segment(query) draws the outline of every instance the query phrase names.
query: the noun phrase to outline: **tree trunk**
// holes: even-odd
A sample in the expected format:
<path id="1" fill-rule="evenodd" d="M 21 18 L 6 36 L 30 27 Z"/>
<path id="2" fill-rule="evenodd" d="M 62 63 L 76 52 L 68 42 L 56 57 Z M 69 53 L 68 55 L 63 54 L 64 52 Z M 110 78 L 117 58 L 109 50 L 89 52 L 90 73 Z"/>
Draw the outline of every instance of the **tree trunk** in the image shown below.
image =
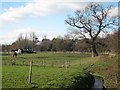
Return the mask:
<path id="1" fill-rule="evenodd" d="M 91 45 L 92 51 L 92 57 L 98 56 L 98 55 L 95 44 L 93 44 Z"/>

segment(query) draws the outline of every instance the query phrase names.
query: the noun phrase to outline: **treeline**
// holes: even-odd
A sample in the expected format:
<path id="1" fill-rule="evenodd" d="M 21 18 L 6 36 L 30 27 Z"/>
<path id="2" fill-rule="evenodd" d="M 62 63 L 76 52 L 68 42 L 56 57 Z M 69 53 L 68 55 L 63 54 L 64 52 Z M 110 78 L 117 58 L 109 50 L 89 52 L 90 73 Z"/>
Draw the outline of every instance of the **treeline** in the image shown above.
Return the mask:
<path id="1" fill-rule="evenodd" d="M 34 51 L 62 51 L 64 52 L 69 51 L 87 52 L 91 52 L 91 46 L 88 44 L 87 43 L 85 39 L 72 39 L 68 36 L 53 38 L 52 40 L 45 38 L 43 38 L 40 42 L 37 37 L 34 33 L 30 33 L 32 34 L 24 36 L 21 34 L 19 37 L 15 42 L 10 45 L 2 45 L 2 51 L 4 52 L 8 52 L 12 49 L 20 49 L 18 48 L 25 49 L 30 49 Z M 105 37 L 104 38 L 100 37 L 97 38 L 96 43 L 97 51 L 99 52 L 103 52 L 107 51 L 112 52 L 116 52 L 114 53 L 118 52 L 119 48 L 118 50 L 118 32 L 120 31 L 117 31 L 111 34 L 109 34 Z"/>

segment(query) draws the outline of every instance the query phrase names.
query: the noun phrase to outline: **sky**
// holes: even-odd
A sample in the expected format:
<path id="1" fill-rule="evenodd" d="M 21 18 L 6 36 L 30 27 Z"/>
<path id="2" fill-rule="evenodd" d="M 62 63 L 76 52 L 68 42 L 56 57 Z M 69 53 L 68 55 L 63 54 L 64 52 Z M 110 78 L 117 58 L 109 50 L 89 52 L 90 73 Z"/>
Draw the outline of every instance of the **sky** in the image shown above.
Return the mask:
<path id="1" fill-rule="evenodd" d="M 78 9 L 83 9 L 89 2 L 93 2 L 90 0 L 84 0 L 84 2 L 83 2 L 79 0 L 66 0 L 62 1 L 58 0 L 1 0 L 0 3 L 0 44 L 11 44 L 16 41 L 20 34 L 24 34 L 23 35 L 32 33 L 33 32 L 35 33 L 39 40 L 42 40 L 44 36 L 45 36 L 50 39 L 51 39 L 58 36 L 64 36 L 68 31 L 68 27 L 65 23 L 65 19 L 66 20 L 68 15 L 74 15 L 74 11 Z M 110 2 L 106 2 L 105 0 L 102 0 L 98 2 L 98 0 L 93 0 L 106 6 L 111 5 L 115 6 L 114 7 L 111 12 L 112 12 L 111 15 L 117 15 L 118 13 L 118 4 L 117 0 L 114 0 L 114 2 L 111 0 L 106 0 Z"/>

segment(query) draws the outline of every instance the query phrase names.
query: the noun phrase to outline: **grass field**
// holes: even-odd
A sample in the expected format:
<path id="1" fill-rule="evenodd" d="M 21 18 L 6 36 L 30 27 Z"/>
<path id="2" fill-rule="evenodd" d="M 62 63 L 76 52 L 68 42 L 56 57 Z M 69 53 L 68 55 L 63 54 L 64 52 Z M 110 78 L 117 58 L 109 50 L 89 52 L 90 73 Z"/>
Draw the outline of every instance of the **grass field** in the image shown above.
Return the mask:
<path id="1" fill-rule="evenodd" d="M 18 57 L 14 58 L 9 55 L 4 55 L 3 58 L 2 62 L 3 66 L 2 81 L 3 79 L 3 88 L 32 88 L 30 87 L 37 88 L 59 88 L 78 87 L 88 87 L 90 82 L 91 83 L 93 83 L 93 79 L 92 76 L 85 72 L 89 71 L 92 74 L 101 76 L 103 77 L 105 81 L 104 80 L 105 87 L 110 88 L 117 88 L 117 56 L 113 55 L 101 55 L 97 57 L 93 58 L 89 57 L 92 55 L 90 54 L 70 53 L 40 53 L 38 54 L 27 54 L 19 55 Z M 33 65 L 32 84 L 28 84 L 28 80 L 29 66 L 28 66 L 30 61 L 33 61 Z M 66 66 L 66 61 L 70 62 L 69 63 L 67 69 Z M 16 65 L 12 65 L 13 61 L 14 60 Z M 89 83 L 86 83 L 88 82 L 89 80 Z"/>
<path id="2" fill-rule="evenodd" d="M 71 61 L 71 63 L 73 63 L 77 60 L 80 61 L 84 61 L 81 59 L 84 59 L 90 56 L 90 54 L 86 54 L 86 55 L 83 54 L 79 55 L 81 54 L 67 53 L 40 53 L 38 54 L 25 54 L 21 55 L 16 58 L 14 58 L 9 55 L 3 56 L 3 58 L 2 62 L 3 60 L 2 64 L 5 65 L 11 65 L 12 61 L 15 60 L 16 64 L 21 65 L 26 64 L 24 65 L 28 65 L 30 61 L 33 61 L 34 65 L 37 64 L 42 66 L 42 65 L 44 61 L 45 66 L 49 66 L 54 64 L 55 65 L 59 65 L 57 66 L 65 64 L 66 61 Z"/>
<path id="3" fill-rule="evenodd" d="M 3 72 L 3 88 L 66 88 L 77 87 L 81 87 L 79 88 L 85 87 L 87 88 L 89 84 L 90 83 L 86 84 L 88 83 L 85 84 L 85 82 L 88 82 L 89 79 L 87 81 L 86 78 L 90 77 L 89 78 L 93 79 L 91 78 L 93 77 L 85 73 L 81 72 L 80 71 L 75 69 L 71 69 L 67 71 L 62 68 L 49 68 L 33 67 L 32 84 L 28 84 L 28 68 L 30 67 L 26 66 L 3 66 L 4 71 Z M 77 76 L 81 77 L 78 79 L 82 80 L 80 82 L 75 77 L 79 77 Z M 79 82 L 81 84 L 79 85 L 81 86 L 75 85 Z M 91 82 L 93 81 L 89 81 L 90 82 Z"/>

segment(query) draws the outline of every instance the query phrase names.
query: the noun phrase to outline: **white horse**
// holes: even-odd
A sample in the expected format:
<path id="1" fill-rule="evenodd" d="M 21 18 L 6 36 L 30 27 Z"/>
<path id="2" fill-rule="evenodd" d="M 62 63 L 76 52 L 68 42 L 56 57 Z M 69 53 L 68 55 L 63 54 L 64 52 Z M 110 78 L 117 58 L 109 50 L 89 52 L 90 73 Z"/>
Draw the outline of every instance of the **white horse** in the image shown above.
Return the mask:
<path id="1" fill-rule="evenodd" d="M 21 53 L 21 49 L 19 49 L 16 51 L 14 52 L 17 53 L 19 56 Z"/>
<path id="2" fill-rule="evenodd" d="M 22 49 L 17 49 L 19 50 L 13 50 L 12 53 L 14 52 L 15 53 L 18 55 L 20 55 L 22 51 L 20 50 Z"/>
<path id="3" fill-rule="evenodd" d="M 21 54 L 22 50 L 21 52 L 21 49 L 18 49 L 18 53 Z"/>
<path id="4" fill-rule="evenodd" d="M 16 49 L 18 50 L 11 50 L 11 52 L 9 53 L 11 53 L 13 57 L 18 57 L 16 56 L 21 54 L 21 49 Z"/>

